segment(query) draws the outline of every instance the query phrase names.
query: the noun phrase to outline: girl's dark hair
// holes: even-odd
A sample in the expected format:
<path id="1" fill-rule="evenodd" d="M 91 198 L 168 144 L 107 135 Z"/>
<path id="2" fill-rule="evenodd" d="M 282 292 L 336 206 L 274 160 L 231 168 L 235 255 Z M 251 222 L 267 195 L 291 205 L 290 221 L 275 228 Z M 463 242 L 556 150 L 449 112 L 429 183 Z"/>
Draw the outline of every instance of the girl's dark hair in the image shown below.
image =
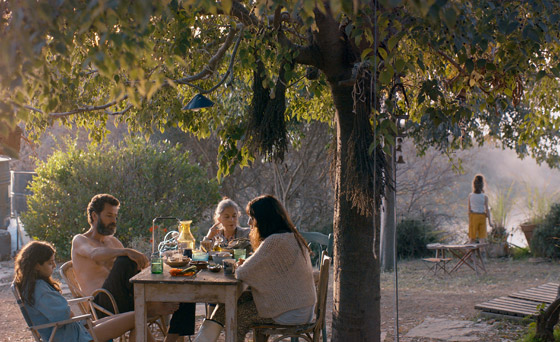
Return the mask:
<path id="1" fill-rule="evenodd" d="M 254 221 L 250 236 L 252 246 L 255 251 L 261 242 L 271 235 L 290 232 L 294 234 L 299 244 L 302 251 L 307 250 L 311 252 L 304 239 L 293 224 L 287 212 L 280 202 L 273 195 L 262 195 L 251 200 L 247 205 L 246 212 Z"/>
<path id="2" fill-rule="evenodd" d="M 35 269 L 36 265 L 41 264 L 41 265 L 50 260 L 57 250 L 49 243 L 44 241 L 32 241 L 22 248 L 17 255 L 15 261 L 14 282 L 16 286 L 21 294 L 23 302 L 29 305 L 34 305 L 34 292 L 37 279 L 42 279 L 52 286 L 61 293 L 60 284 L 51 277 L 47 278 L 39 274 L 39 272 Z"/>
<path id="3" fill-rule="evenodd" d="M 474 176 L 472 184 L 472 191 L 477 194 L 484 193 L 484 177 L 482 174 L 478 174 Z"/>
<path id="4" fill-rule="evenodd" d="M 96 194 L 90 201 L 87 208 L 87 214 L 88 222 L 91 226 L 93 224 L 93 220 L 92 213 L 95 212 L 99 215 L 104 209 L 106 203 L 107 203 L 113 206 L 119 206 L 120 203 L 117 198 L 109 194 Z"/>

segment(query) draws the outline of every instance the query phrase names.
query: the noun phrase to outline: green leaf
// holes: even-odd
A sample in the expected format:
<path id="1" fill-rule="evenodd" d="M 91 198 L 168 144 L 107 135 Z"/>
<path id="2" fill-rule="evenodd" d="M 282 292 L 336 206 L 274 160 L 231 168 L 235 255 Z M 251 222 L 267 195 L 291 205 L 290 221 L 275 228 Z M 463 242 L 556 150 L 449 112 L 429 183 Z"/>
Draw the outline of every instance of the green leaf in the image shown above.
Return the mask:
<path id="1" fill-rule="evenodd" d="M 474 64 L 472 60 L 473 59 L 467 59 L 465 63 L 465 67 L 468 72 L 468 73 L 472 73 L 472 72 L 474 69 Z"/>
<path id="2" fill-rule="evenodd" d="M 397 59 L 395 62 L 395 68 L 397 73 L 401 73 L 404 69 L 405 65 L 406 67 L 406 62 L 402 59 Z"/>
<path id="3" fill-rule="evenodd" d="M 386 50 L 384 48 L 380 47 L 378 50 L 378 52 L 381 56 L 382 59 L 385 60 L 387 59 L 387 55 L 388 55 Z"/>
<path id="4" fill-rule="evenodd" d="M 392 66 L 389 65 L 380 73 L 379 80 L 381 83 L 382 84 L 390 84 L 394 75 L 394 71 Z"/>
<path id="5" fill-rule="evenodd" d="M 448 28 L 452 29 L 455 27 L 457 18 L 457 13 L 456 13 L 454 8 L 453 7 L 449 7 L 444 10 L 443 17 L 444 21 Z"/>
<path id="6" fill-rule="evenodd" d="M 392 51 L 395 47 L 399 41 L 400 40 L 400 36 L 398 35 L 393 35 L 388 41 L 387 46 L 389 51 Z"/>
<path id="7" fill-rule="evenodd" d="M 373 52 L 373 49 L 371 48 L 367 48 L 363 50 L 361 54 L 361 59 L 362 61 L 365 60 L 368 55 L 372 52 Z"/>
<path id="8" fill-rule="evenodd" d="M 233 3 L 232 0 L 221 0 L 221 4 L 224 12 L 225 13 L 229 14 L 231 12 L 232 4 Z"/>
<path id="9" fill-rule="evenodd" d="M 541 70 L 537 73 L 536 77 L 536 81 L 540 81 L 541 79 L 547 75 L 546 71 L 542 70 Z"/>

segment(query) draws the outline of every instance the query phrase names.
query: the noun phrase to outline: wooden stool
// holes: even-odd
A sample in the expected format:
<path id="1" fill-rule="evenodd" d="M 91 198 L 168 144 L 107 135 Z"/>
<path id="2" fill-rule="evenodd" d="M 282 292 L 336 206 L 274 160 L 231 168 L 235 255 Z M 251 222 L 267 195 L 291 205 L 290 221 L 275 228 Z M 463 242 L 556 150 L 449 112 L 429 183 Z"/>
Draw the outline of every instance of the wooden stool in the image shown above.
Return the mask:
<path id="1" fill-rule="evenodd" d="M 440 270 L 444 272 L 444 274 L 449 274 L 449 272 L 446 268 L 446 264 L 450 261 L 453 259 L 452 258 L 424 258 L 423 261 L 427 263 L 430 270 L 431 271 L 433 271 L 434 275 L 438 275 L 438 270 Z"/>

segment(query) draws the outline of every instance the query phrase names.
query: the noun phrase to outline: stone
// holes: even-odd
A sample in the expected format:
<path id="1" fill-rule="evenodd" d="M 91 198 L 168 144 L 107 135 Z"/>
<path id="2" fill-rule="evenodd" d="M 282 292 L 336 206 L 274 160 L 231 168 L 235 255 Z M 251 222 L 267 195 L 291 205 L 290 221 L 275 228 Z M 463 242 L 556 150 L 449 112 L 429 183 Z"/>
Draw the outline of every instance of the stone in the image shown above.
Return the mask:
<path id="1" fill-rule="evenodd" d="M 405 337 L 425 338 L 429 338 L 452 342 L 475 341 L 480 341 L 480 335 L 486 332 L 490 329 L 490 326 L 484 323 L 477 323 L 470 321 L 463 321 L 427 317 L 420 325 L 409 330 Z"/>

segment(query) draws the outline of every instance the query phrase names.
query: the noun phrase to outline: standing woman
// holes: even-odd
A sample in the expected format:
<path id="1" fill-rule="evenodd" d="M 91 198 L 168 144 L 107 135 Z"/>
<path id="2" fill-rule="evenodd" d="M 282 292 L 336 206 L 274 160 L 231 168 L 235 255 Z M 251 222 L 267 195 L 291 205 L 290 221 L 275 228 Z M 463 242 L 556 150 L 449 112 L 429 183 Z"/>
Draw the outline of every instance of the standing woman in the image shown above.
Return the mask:
<path id="1" fill-rule="evenodd" d="M 50 243 L 42 241 L 31 241 L 16 255 L 14 282 L 22 297 L 23 302 L 33 323 L 37 325 L 69 319 L 73 314 L 66 299 L 61 294 L 60 284 L 51 277 L 56 266 L 55 261 L 55 249 Z M 104 341 L 119 337 L 128 331 L 134 329 L 134 311 L 125 313 L 109 316 L 94 322 L 93 330 L 98 339 Z M 88 342 L 94 339 L 80 322 L 74 322 L 58 328 L 53 341 L 64 342 L 69 341 Z M 38 330 L 44 341 L 49 340 L 53 328 Z M 167 314 L 175 311 L 177 304 L 167 310 Z M 131 339 L 135 337 L 131 335 Z"/>
<path id="2" fill-rule="evenodd" d="M 477 239 L 481 243 L 486 243 L 487 231 L 486 221 L 488 218 L 489 225 L 493 228 L 488 202 L 488 197 L 484 192 L 485 180 L 483 174 L 478 174 L 473 178 L 472 185 L 472 193 L 469 194 L 468 199 L 469 230 L 468 232 L 469 238 L 469 243 L 475 243 Z"/>
<path id="3" fill-rule="evenodd" d="M 249 238 L 250 228 L 243 228 L 238 226 L 238 220 L 241 215 L 241 211 L 238 205 L 232 200 L 226 197 L 224 197 L 217 205 L 214 215 L 214 220 L 215 224 L 211 227 L 203 241 L 218 240 L 226 244 L 234 239 L 245 238 Z"/>
<path id="4" fill-rule="evenodd" d="M 275 323 L 289 325 L 305 324 L 313 321 L 316 298 L 315 287 L 309 249 L 304 239 L 295 228 L 282 204 L 272 195 L 264 195 L 251 200 L 246 208 L 251 228 L 250 238 L 254 253 L 244 262 L 241 258 L 235 274 L 236 278 L 250 286 L 251 291 L 243 293 L 238 300 L 237 334 L 236 341 L 242 342 L 253 325 Z M 216 341 L 225 322 L 225 312 L 223 304 L 219 304 L 213 314 L 211 319 L 205 320 L 194 342 L 211 342 Z"/>

